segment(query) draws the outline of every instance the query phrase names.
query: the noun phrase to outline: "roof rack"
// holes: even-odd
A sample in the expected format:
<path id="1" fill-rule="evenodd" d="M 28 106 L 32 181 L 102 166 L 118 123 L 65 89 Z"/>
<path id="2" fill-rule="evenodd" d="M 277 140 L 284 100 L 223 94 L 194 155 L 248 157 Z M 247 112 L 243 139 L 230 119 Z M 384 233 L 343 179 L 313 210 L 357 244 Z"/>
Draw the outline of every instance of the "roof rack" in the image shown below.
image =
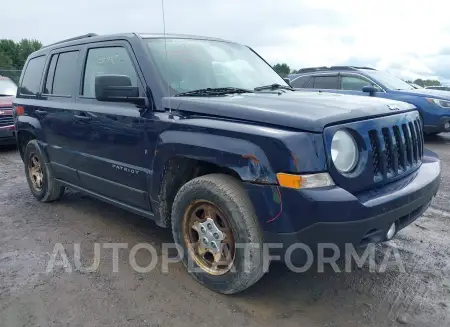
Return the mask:
<path id="1" fill-rule="evenodd" d="M 376 70 L 373 68 L 369 67 L 349 66 L 332 66 L 328 67 L 326 66 L 323 66 L 319 67 L 315 67 L 303 68 L 298 70 L 297 73 L 303 73 L 319 71 L 326 71 L 345 70 L 354 70 L 363 69 Z"/>
<path id="2" fill-rule="evenodd" d="M 45 46 L 44 48 L 47 47 L 63 43 L 76 40 L 82 39 L 90 37 L 98 36 L 98 34 L 94 33 L 90 33 L 86 34 L 70 38 L 53 43 Z"/>

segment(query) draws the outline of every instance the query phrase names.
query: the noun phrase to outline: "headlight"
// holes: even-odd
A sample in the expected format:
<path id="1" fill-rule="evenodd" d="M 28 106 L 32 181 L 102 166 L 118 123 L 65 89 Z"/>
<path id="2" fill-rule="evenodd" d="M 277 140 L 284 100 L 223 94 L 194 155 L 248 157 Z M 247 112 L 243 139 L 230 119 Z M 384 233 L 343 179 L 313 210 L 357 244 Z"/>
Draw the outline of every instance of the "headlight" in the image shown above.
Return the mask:
<path id="1" fill-rule="evenodd" d="M 334 165 L 339 172 L 347 173 L 354 169 L 357 164 L 359 155 L 358 148 L 355 140 L 351 134 L 346 131 L 341 130 L 337 131 L 333 137 L 331 147 L 331 155 Z"/>
<path id="2" fill-rule="evenodd" d="M 450 101 L 440 99 L 430 98 L 426 98 L 427 101 L 438 106 L 442 108 L 450 108 Z"/>

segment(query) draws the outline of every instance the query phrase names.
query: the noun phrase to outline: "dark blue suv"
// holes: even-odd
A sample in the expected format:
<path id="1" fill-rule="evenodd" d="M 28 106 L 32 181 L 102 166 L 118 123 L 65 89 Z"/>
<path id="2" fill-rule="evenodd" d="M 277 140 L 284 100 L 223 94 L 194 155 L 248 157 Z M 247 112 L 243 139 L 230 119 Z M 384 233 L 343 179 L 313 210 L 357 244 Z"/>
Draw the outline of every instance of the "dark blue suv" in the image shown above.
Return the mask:
<path id="1" fill-rule="evenodd" d="M 308 68 L 300 69 L 297 74 L 290 75 L 289 77 L 292 87 L 299 89 L 318 89 L 323 91 L 366 96 L 371 96 L 407 102 L 419 109 L 424 125 L 424 132 L 427 134 L 437 134 L 443 132 L 450 132 L 450 93 L 445 91 L 441 91 L 423 88 L 417 89 L 400 79 L 386 73 L 367 67 L 341 66 L 335 66 L 331 67 L 326 67 Z"/>
<path id="2" fill-rule="evenodd" d="M 440 162 L 435 154 L 423 148 L 422 126 L 418 110 L 410 104 L 390 100 L 342 95 L 299 92 L 294 90 L 258 55 L 248 47 L 224 40 L 180 35 L 126 34 L 103 36 L 90 34 L 48 46 L 30 55 L 23 70 L 14 104 L 14 115 L 18 144 L 30 190 L 39 202 L 52 202 L 61 197 L 68 187 L 155 221 L 160 226 L 170 228 L 182 259 L 191 275 L 210 288 L 226 294 L 242 291 L 260 279 L 267 269 L 269 260 L 281 259 L 298 264 L 320 250 L 317 244 L 332 243 L 340 250 L 348 245 L 361 246 L 391 239 L 396 233 L 421 215 L 437 192 L 440 180 Z"/>

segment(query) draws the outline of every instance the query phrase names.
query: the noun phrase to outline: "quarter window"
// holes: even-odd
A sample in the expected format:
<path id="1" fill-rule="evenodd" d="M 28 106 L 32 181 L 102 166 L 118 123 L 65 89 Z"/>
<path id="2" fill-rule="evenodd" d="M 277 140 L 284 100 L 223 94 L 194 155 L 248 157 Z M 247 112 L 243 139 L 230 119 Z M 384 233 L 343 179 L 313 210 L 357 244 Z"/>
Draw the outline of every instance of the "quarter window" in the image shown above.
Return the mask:
<path id="1" fill-rule="evenodd" d="M 44 90 L 44 94 L 51 94 L 52 92 L 53 83 L 55 70 L 56 65 L 58 58 L 58 54 L 54 54 L 56 55 L 53 55 L 49 66 Z"/>
<path id="2" fill-rule="evenodd" d="M 88 51 L 84 75 L 82 95 L 86 97 L 95 98 L 95 80 L 96 76 L 112 74 L 117 75 L 125 75 L 131 78 L 131 86 L 138 86 L 138 78 L 130 57 L 124 47 L 105 47 L 103 48 L 93 48 Z"/>
<path id="3" fill-rule="evenodd" d="M 45 56 L 41 56 L 39 57 L 33 58 L 28 62 L 22 81 L 20 88 L 20 93 L 24 95 L 35 95 L 39 92 L 39 88 L 42 75 L 44 68 L 45 60 Z"/>

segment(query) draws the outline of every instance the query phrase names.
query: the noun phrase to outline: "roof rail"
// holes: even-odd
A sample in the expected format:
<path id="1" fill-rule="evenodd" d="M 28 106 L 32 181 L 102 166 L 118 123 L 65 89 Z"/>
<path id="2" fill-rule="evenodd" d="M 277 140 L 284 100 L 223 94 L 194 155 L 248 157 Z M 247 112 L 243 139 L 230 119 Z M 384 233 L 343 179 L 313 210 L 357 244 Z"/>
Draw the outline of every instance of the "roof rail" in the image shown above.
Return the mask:
<path id="1" fill-rule="evenodd" d="M 347 69 L 351 70 L 364 69 L 375 70 L 374 68 L 362 66 L 331 66 L 330 69 Z"/>
<path id="2" fill-rule="evenodd" d="M 314 67 L 304 68 L 297 70 L 297 73 L 302 73 L 318 71 L 323 70 L 329 70 L 329 68 L 325 66 L 321 66 L 323 67 Z"/>
<path id="3" fill-rule="evenodd" d="M 70 38 L 53 43 L 48 45 L 44 46 L 44 48 L 63 43 L 67 42 L 81 39 L 91 37 L 98 36 L 98 34 L 94 33 L 90 33 L 86 34 Z"/>
<path id="4" fill-rule="evenodd" d="M 326 66 L 323 66 L 319 67 L 315 67 L 303 68 L 298 70 L 297 73 L 303 73 L 319 71 L 326 71 L 345 70 L 351 70 L 366 69 L 375 70 L 374 68 L 368 67 L 348 66 L 332 66 L 328 67 Z"/>

